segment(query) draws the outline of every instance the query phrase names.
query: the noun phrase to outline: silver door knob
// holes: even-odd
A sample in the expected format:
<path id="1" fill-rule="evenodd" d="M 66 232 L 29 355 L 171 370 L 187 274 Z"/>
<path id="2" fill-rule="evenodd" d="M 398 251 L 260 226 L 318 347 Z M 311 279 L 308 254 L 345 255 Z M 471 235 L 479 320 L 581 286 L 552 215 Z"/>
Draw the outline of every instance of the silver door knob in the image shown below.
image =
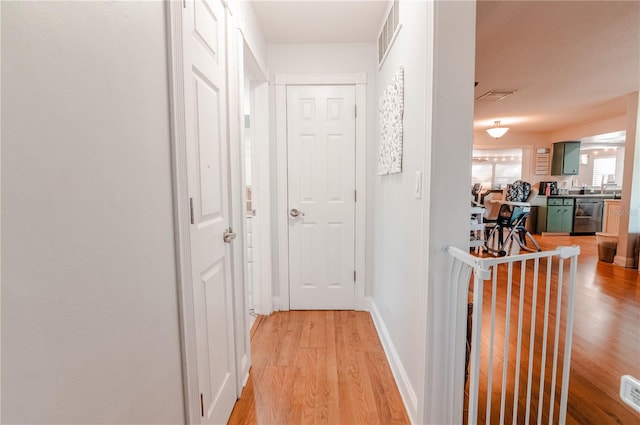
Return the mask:
<path id="1" fill-rule="evenodd" d="M 294 208 L 292 209 L 291 209 L 289 213 L 291 217 L 295 217 L 294 218 L 299 216 L 303 216 L 305 215 L 304 212 L 298 210 Z"/>
<path id="2" fill-rule="evenodd" d="M 227 228 L 223 234 L 223 241 L 226 243 L 231 243 L 232 240 L 236 238 L 236 233 L 233 232 L 232 228 L 229 228 L 228 230 Z"/>

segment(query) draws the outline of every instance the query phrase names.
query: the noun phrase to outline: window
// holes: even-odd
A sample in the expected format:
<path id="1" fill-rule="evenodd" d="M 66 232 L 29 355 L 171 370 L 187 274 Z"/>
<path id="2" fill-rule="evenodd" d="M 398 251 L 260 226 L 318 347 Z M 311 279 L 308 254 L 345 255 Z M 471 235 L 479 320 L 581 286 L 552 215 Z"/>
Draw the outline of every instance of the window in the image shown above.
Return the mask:
<path id="1" fill-rule="evenodd" d="M 473 149 L 472 176 L 472 184 L 480 183 L 484 189 L 499 189 L 503 188 L 517 180 L 521 179 L 522 173 L 522 149 L 487 149 L 479 150 Z"/>
<path id="2" fill-rule="evenodd" d="M 474 160 L 474 164 L 472 166 L 472 184 L 480 183 L 483 188 L 492 188 L 493 164 L 476 164 Z"/>
<path id="3" fill-rule="evenodd" d="M 594 158 L 593 163 L 594 164 L 593 171 L 593 175 L 592 186 L 599 186 L 603 183 L 608 183 L 609 176 L 613 176 L 613 179 L 615 179 L 616 167 L 616 157 L 600 157 L 598 158 Z"/>
<path id="4" fill-rule="evenodd" d="M 506 164 L 500 163 L 496 163 L 494 167 L 494 185 L 498 186 L 501 188 L 507 185 L 512 183 L 516 180 L 521 179 L 521 171 L 522 169 L 521 160 L 517 163 Z"/>

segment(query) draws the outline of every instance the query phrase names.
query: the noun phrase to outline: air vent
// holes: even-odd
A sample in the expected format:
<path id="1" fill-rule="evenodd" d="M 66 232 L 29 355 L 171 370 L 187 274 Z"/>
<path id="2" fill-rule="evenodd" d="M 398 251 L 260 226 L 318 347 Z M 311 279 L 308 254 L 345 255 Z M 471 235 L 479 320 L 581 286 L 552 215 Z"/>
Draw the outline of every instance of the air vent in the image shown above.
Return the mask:
<path id="1" fill-rule="evenodd" d="M 478 100 L 501 100 L 515 93 L 513 92 L 515 91 L 501 90 L 499 91 L 497 90 L 493 91 L 489 91 L 480 96 L 475 99 Z"/>
<path id="2" fill-rule="evenodd" d="M 379 64 L 382 65 L 401 27 L 399 24 L 399 1 L 395 0 L 392 4 L 378 38 L 378 46 Z"/>

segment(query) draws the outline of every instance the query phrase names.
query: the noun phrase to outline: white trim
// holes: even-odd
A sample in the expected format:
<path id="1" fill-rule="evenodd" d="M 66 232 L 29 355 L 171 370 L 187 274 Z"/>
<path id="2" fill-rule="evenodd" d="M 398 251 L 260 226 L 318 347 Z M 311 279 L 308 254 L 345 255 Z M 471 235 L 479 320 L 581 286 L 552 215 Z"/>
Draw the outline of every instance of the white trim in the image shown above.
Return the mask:
<path id="1" fill-rule="evenodd" d="M 415 391 L 411 384 L 410 380 L 391 338 L 389 333 L 375 302 L 372 297 L 367 297 L 367 302 L 371 316 L 389 364 L 411 423 L 416 425 L 418 410 L 418 399 Z"/>
<path id="2" fill-rule="evenodd" d="M 366 310 L 365 294 L 366 262 L 366 188 L 367 175 L 366 172 L 367 168 L 366 145 L 367 138 L 366 129 L 367 125 L 366 120 L 367 115 L 366 90 L 366 77 L 365 82 L 356 84 L 356 101 L 357 109 L 356 130 L 356 182 L 357 200 L 355 206 L 355 268 L 356 272 L 355 299 L 355 310 Z"/>
<path id="3" fill-rule="evenodd" d="M 629 257 L 622 255 L 615 255 L 613 263 L 616 265 L 621 266 L 627 268 L 633 268 L 636 264 L 636 260 L 635 256 L 633 257 Z"/>
<path id="4" fill-rule="evenodd" d="M 366 131 L 366 87 L 367 77 L 366 73 L 355 73 L 351 74 L 275 74 L 275 104 L 277 163 L 276 167 L 277 175 L 277 210 L 278 264 L 280 297 L 279 308 L 274 307 L 275 310 L 288 311 L 290 303 L 289 294 L 288 226 L 287 169 L 286 86 L 291 85 L 354 85 L 356 89 L 356 104 L 357 108 L 356 127 L 356 184 L 357 198 L 355 216 L 356 223 L 355 242 L 355 264 L 356 274 L 354 308 L 358 310 L 366 310 L 365 294 L 366 282 L 365 250 L 366 244 L 366 145 L 367 136 Z"/>
<path id="5" fill-rule="evenodd" d="M 275 89 L 275 105 L 277 161 L 276 165 L 277 183 L 277 227 L 278 249 L 278 270 L 280 297 L 277 307 L 274 301 L 274 309 L 281 311 L 289 311 L 289 284 L 288 232 L 287 169 L 286 112 L 286 85 L 277 85 Z"/>
<path id="6" fill-rule="evenodd" d="M 427 30 L 426 45 L 427 53 L 423 64 L 425 71 L 425 82 L 423 92 L 426 106 L 425 110 L 426 114 L 422 130 L 425 135 L 425 147 L 422 160 L 423 178 L 422 185 L 423 189 L 421 206 L 422 210 L 420 221 L 421 237 L 420 248 L 422 263 L 420 274 L 420 298 L 417 322 L 419 351 L 423 353 L 424 361 L 419 362 L 417 391 L 420 401 L 419 410 L 416 416 L 418 423 L 425 423 L 427 416 L 426 411 L 431 405 L 431 400 L 426 399 L 430 388 L 427 379 L 432 376 L 430 368 L 432 364 L 431 360 L 437 348 L 432 346 L 431 341 L 436 340 L 430 337 L 434 326 L 430 326 L 432 315 L 430 307 L 431 300 L 430 279 L 430 245 L 431 229 L 429 225 L 431 212 L 429 208 L 432 188 L 434 184 L 433 177 L 429 171 L 431 167 L 433 120 L 432 108 L 434 100 L 434 66 L 433 61 L 429 59 L 434 57 L 435 47 L 434 31 L 435 13 L 435 4 L 429 1 L 426 5 L 426 13 L 424 20 Z"/>
<path id="7" fill-rule="evenodd" d="M 258 189 L 254 192 L 257 208 L 257 212 L 254 218 L 254 230 L 257 236 L 254 246 L 254 261 L 259 260 L 259 276 L 255 276 L 254 283 L 254 288 L 260 288 L 255 293 L 254 300 L 257 314 L 268 315 L 273 312 L 272 296 L 273 292 L 272 271 L 273 260 L 272 255 L 271 213 L 272 209 L 271 200 L 271 169 L 269 135 L 269 86 L 267 82 L 263 82 L 252 90 L 251 109 L 252 124 L 251 128 L 252 158 L 258 172 L 254 177 L 254 186 Z"/>
<path id="8" fill-rule="evenodd" d="M 272 300 L 273 310 L 276 311 L 280 311 L 281 309 L 281 304 L 280 306 L 281 300 L 280 302 L 280 297 L 273 297 Z"/>
<path id="9" fill-rule="evenodd" d="M 253 298 L 256 314 L 269 315 L 273 312 L 272 295 L 273 291 L 272 272 L 271 223 L 271 172 L 269 130 L 269 85 L 267 79 L 268 72 L 261 60 L 255 43 L 251 38 L 241 17 L 237 17 L 241 22 L 236 26 L 240 36 L 239 48 L 242 53 L 240 59 L 244 70 L 241 83 L 242 89 L 239 96 L 243 104 L 246 91 L 251 91 L 251 119 L 250 138 L 252 146 L 252 167 L 254 171 L 253 186 L 253 195 L 258 207 L 257 215 L 253 218 L 254 254 L 254 270 L 253 274 L 254 290 Z M 241 128 L 241 135 L 243 150 L 243 164 L 246 169 L 244 158 L 245 146 L 245 129 L 242 123 Z M 243 205 L 246 205 L 246 189 L 245 173 L 243 170 Z M 244 68 L 245 58 L 250 58 L 255 65 L 248 70 Z M 251 82 L 259 83 L 255 88 L 243 86 L 248 75 Z M 241 107 L 240 114 L 243 123 L 245 109 Z M 245 266 L 245 273 L 249 272 Z"/>
<path id="10" fill-rule="evenodd" d="M 226 37 L 227 87 L 227 120 L 229 151 L 229 191 L 231 207 L 229 224 L 239 236 L 230 245 L 231 251 L 234 311 L 234 334 L 236 373 L 236 394 L 239 398 L 243 387 L 244 376 L 248 375 L 250 363 L 250 336 L 248 320 L 246 273 L 246 225 L 243 206 L 245 201 L 244 189 L 245 185 L 244 160 L 244 146 L 242 134 L 243 124 L 242 81 L 244 81 L 244 72 L 243 61 L 241 56 L 243 41 L 232 25 L 227 25 Z M 233 19 L 227 14 L 227 21 Z"/>
<path id="11" fill-rule="evenodd" d="M 184 87 L 182 15 L 182 6 L 180 2 L 171 1 L 166 3 L 167 11 L 167 32 L 170 92 L 170 121 L 172 136 L 171 150 L 174 215 L 174 227 L 176 248 L 177 276 L 183 377 L 183 386 L 185 409 L 185 423 L 190 424 L 200 424 L 199 390 L 198 385 L 196 340 L 192 278 L 191 273 L 190 212 L 189 208 L 185 112 Z"/>
<path id="12" fill-rule="evenodd" d="M 246 370 L 247 371 L 243 374 L 239 374 L 240 379 L 239 392 L 241 393 L 243 388 L 245 387 L 248 381 L 249 377 L 250 365 L 251 367 L 250 359 L 247 355 L 243 355 L 240 363 L 242 367 L 241 371 L 242 370 Z M 238 398 L 240 398 L 240 395 L 238 395 Z"/>

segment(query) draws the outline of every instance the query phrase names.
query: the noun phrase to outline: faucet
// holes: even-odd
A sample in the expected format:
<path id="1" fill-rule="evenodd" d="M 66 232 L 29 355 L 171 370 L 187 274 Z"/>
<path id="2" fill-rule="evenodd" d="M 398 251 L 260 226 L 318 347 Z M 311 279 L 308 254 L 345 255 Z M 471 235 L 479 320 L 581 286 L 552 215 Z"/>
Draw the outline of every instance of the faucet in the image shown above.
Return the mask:
<path id="1" fill-rule="evenodd" d="M 601 186 L 601 194 L 604 194 L 607 187 L 614 187 L 617 185 L 614 183 L 602 183 Z"/>

